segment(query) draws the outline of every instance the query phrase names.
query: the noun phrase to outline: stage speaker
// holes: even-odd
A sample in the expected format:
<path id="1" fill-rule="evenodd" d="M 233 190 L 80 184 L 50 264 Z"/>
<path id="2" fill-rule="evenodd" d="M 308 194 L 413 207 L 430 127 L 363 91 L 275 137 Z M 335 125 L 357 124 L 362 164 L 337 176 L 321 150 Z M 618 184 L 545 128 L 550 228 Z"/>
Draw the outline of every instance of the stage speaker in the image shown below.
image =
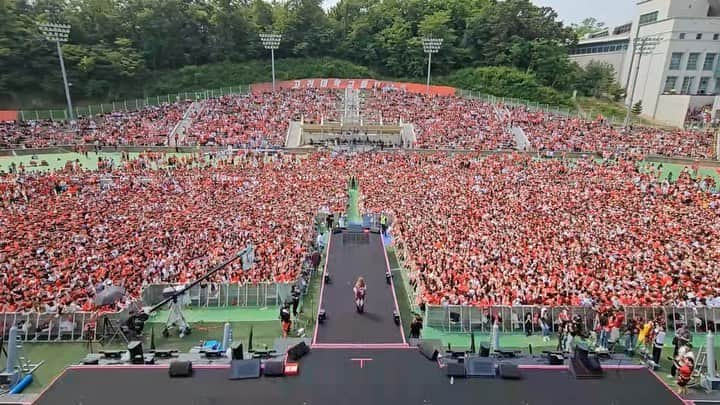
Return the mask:
<path id="1" fill-rule="evenodd" d="M 260 377 L 261 363 L 259 359 L 251 359 L 245 360 L 239 359 L 241 360 L 231 360 L 230 375 L 229 379 L 232 380 L 251 379 Z"/>
<path id="2" fill-rule="evenodd" d="M 422 354 L 428 359 L 432 361 L 436 361 L 439 354 L 438 350 L 436 349 L 437 345 L 435 345 L 441 343 L 437 340 L 422 340 L 419 345 L 419 348 Z"/>
<path id="3" fill-rule="evenodd" d="M 169 369 L 169 375 L 171 378 L 182 377 L 192 377 L 192 363 L 193 362 L 189 361 L 174 360 L 170 362 Z"/>
<path id="4" fill-rule="evenodd" d="M 288 356 L 289 360 L 294 361 L 298 360 L 304 356 L 310 351 L 310 347 L 304 342 L 306 341 L 302 341 L 296 345 L 289 348 L 288 352 Z"/>
<path id="5" fill-rule="evenodd" d="M 480 346 L 480 351 L 479 353 L 480 357 L 489 357 L 490 353 L 490 346 L 486 343 L 482 343 Z"/>
<path id="6" fill-rule="evenodd" d="M 465 364 L 455 362 L 451 362 L 446 364 L 446 373 L 448 377 L 452 377 L 465 378 L 466 376 L 466 369 Z"/>
<path id="7" fill-rule="evenodd" d="M 552 353 L 548 354 L 548 363 L 551 365 L 563 365 L 565 360 L 563 355 L 555 353 Z"/>
<path id="8" fill-rule="evenodd" d="M 264 367 L 263 374 L 266 376 L 284 376 L 284 364 L 282 360 L 270 359 L 264 362 Z"/>
<path id="9" fill-rule="evenodd" d="M 467 377 L 487 377 L 494 378 L 496 375 L 496 363 L 492 360 L 487 358 L 483 358 L 470 358 L 466 359 L 465 363 L 466 373 Z"/>
<path id="10" fill-rule="evenodd" d="M 231 359 L 234 360 L 243 360 L 244 354 L 243 345 L 241 341 L 236 341 L 238 342 L 233 342 L 231 346 Z"/>
<path id="11" fill-rule="evenodd" d="M 503 364 L 505 363 L 499 365 L 499 374 L 502 379 L 511 379 L 516 380 L 521 379 L 521 375 L 520 370 L 518 366 L 514 364 Z"/>
<path id="12" fill-rule="evenodd" d="M 144 364 L 143 349 L 141 341 L 130 341 L 128 345 L 128 349 L 130 360 L 132 364 Z"/>

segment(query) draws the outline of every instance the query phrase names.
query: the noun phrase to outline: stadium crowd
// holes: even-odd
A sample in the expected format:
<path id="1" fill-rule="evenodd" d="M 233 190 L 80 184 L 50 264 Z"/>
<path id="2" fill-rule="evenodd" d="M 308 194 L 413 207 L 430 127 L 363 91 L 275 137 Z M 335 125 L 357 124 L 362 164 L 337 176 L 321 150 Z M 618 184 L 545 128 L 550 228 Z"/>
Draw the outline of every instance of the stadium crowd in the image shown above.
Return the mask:
<path id="1" fill-rule="evenodd" d="M 364 123 L 413 123 L 417 139 L 416 147 L 429 149 L 444 148 L 483 150 L 514 149 L 515 141 L 510 128 L 516 126 L 523 129 L 534 150 L 624 153 L 635 151 L 675 157 L 712 158 L 713 134 L 701 131 L 663 130 L 637 126 L 628 131 L 613 127 L 601 117 L 594 121 L 564 117 L 548 113 L 530 111 L 523 107 L 507 108 L 501 104 L 489 104 L 479 100 L 456 97 L 428 96 L 393 90 L 375 89 L 362 93 L 362 115 Z M 228 145 L 257 147 L 284 146 L 289 121 L 303 118 L 305 122 L 339 121 L 342 109 L 342 93 L 335 90 L 298 89 L 268 93 L 224 96 L 220 98 L 198 101 L 190 116 L 189 126 L 177 142 L 178 146 L 213 145 Z M 136 111 L 107 113 L 93 118 L 80 118 L 74 126 L 52 121 L 0 122 L 0 148 L 22 147 L 44 147 L 56 145 L 78 144 L 154 146 L 159 145 L 176 145 L 168 136 L 191 104 L 187 99 L 172 103 L 145 107 Z"/>
<path id="2" fill-rule="evenodd" d="M 713 146 L 714 136 L 712 132 L 675 130 L 665 130 L 638 126 L 627 130 L 615 128 L 602 118 L 592 121 L 588 121 L 577 118 L 568 118 L 539 111 L 530 111 L 522 106 L 511 110 L 511 119 L 513 124 L 522 128 L 527 136 L 533 148 L 539 150 L 583 152 L 598 152 L 625 153 L 635 151 L 648 154 L 708 159 L 713 157 Z"/>
<path id="3" fill-rule="evenodd" d="M 185 282 L 203 274 L 209 267 L 253 243 L 257 264 L 249 271 L 243 271 L 239 264 L 217 274 L 215 281 L 239 282 L 284 281 L 294 278 L 305 255 L 314 215 L 323 206 L 339 212 L 345 208 L 345 181 L 351 174 L 360 177 L 364 211 L 388 212 L 395 220 L 392 231 L 399 247 L 410 254 L 413 279 L 422 302 L 480 305 L 538 304 L 555 305 L 603 305 L 707 304 L 720 298 L 720 195 L 707 191 L 717 186 L 710 179 L 694 180 L 685 172 L 676 183 L 662 182 L 653 168 L 641 172 L 633 160 L 615 162 L 535 160 L 515 154 L 482 159 L 469 155 L 375 153 L 350 156 L 317 153 L 301 157 L 240 155 L 228 158 L 144 156 L 140 161 L 125 161 L 94 172 L 71 166 L 60 172 L 40 174 L 19 172 L 0 176 L 0 311 L 92 308 L 93 287 L 99 283 L 122 284 L 136 297 L 145 284 L 157 282 Z M 160 159 L 174 169 L 152 169 Z"/>
<path id="4" fill-rule="evenodd" d="M 481 160 L 468 160 L 464 157 L 444 158 L 437 156 L 426 158 L 377 156 L 382 163 L 360 176 L 366 198 L 365 205 L 371 211 L 388 210 L 397 219 L 393 231 L 400 248 L 408 251 L 422 302 L 432 304 L 509 305 L 514 304 L 578 305 L 649 305 L 666 304 L 683 305 L 690 301 L 704 304 L 720 296 L 720 286 L 717 281 L 720 270 L 720 195 L 702 191 L 715 186 L 711 178 L 695 182 L 685 172 L 676 183 L 659 182 L 657 171 L 638 172 L 634 162 L 622 161 L 617 164 L 600 164 L 588 159 L 572 164 L 559 160 L 539 161 L 519 156 L 494 157 Z"/>
<path id="5" fill-rule="evenodd" d="M 178 101 L 174 103 L 165 103 L 158 106 L 149 106 L 133 111 L 118 111 L 98 115 L 93 118 L 80 117 L 72 125 L 66 121 L 43 120 L 12 122 L 0 122 L 0 148 L 38 148 L 62 145 L 125 145 L 158 146 L 167 144 L 168 137 L 173 128 L 181 119 L 189 104 L 189 101 Z"/>
<path id="6" fill-rule="evenodd" d="M 211 266 L 242 250 L 250 243 L 254 245 L 256 264 L 250 271 L 241 271 L 239 262 L 216 276 L 216 281 L 235 282 L 288 281 L 295 278 L 306 253 L 307 238 L 311 238 L 312 219 L 321 202 L 335 210 L 340 210 L 343 180 L 330 172 L 320 170 L 306 171 L 301 161 L 239 157 L 211 165 L 203 157 L 173 159 L 177 167 L 171 171 L 149 169 L 152 165 L 126 161 L 113 171 L 87 171 L 69 165 L 66 170 L 45 174 L 22 173 L 1 176 L 0 187 L 0 311 L 93 309 L 92 295 L 98 283 L 122 285 L 135 297 L 146 284 L 160 282 L 185 282 L 204 274 Z M 319 167 L 317 162 L 307 167 Z"/>

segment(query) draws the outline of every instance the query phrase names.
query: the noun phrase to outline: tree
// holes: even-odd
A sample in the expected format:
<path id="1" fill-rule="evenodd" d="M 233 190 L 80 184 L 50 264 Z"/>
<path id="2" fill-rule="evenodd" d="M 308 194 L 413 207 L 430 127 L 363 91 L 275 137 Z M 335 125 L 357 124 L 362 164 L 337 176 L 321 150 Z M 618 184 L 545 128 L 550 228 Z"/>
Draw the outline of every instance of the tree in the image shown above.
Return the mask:
<path id="1" fill-rule="evenodd" d="M 572 24 L 571 26 L 574 31 L 579 38 L 583 38 L 588 34 L 599 31 L 605 28 L 605 23 L 600 21 L 593 17 L 588 17 L 583 20 L 580 24 Z"/>
<path id="2" fill-rule="evenodd" d="M 511 0 L 501 1 L 493 0 L 490 5 L 484 7 L 469 19 L 468 28 L 465 34 L 465 39 L 468 47 L 472 50 L 474 58 L 480 63 L 486 65 L 511 65 L 512 57 L 511 50 L 519 44 L 537 40 L 553 40 L 564 46 L 572 45 L 577 39 L 575 33 L 569 28 L 564 26 L 558 19 L 558 15 L 552 8 L 535 6 L 528 0 Z"/>
<path id="3" fill-rule="evenodd" d="M 642 112 L 643 108 L 642 104 L 642 100 L 639 100 L 638 102 L 633 105 L 631 111 L 634 116 L 639 116 Z"/>
<path id="4" fill-rule="evenodd" d="M 606 94 L 617 93 L 617 85 L 615 82 L 615 71 L 613 66 L 605 62 L 591 61 L 579 74 L 576 86 L 578 91 L 584 95 L 597 97 Z"/>

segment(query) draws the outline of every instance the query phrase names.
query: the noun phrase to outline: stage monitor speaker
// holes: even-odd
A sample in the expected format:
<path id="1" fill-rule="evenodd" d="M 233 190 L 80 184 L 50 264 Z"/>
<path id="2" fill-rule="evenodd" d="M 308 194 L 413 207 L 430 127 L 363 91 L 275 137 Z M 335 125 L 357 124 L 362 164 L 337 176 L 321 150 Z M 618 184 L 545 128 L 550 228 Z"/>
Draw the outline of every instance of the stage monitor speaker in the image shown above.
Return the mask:
<path id="1" fill-rule="evenodd" d="M 469 377 L 485 377 L 494 378 L 496 375 L 496 363 L 491 359 L 485 358 L 479 357 L 481 358 L 469 358 L 465 360 L 466 375 Z"/>
<path id="2" fill-rule="evenodd" d="M 263 374 L 266 376 L 272 376 L 270 377 L 279 376 L 284 376 L 284 362 L 281 360 L 273 359 L 269 359 L 264 362 L 264 367 Z"/>
<path id="3" fill-rule="evenodd" d="M 437 347 L 442 343 L 438 340 L 422 340 L 419 344 L 419 348 L 422 354 L 428 359 L 432 361 L 436 361 L 438 357 L 439 353 Z"/>
<path id="4" fill-rule="evenodd" d="M 296 361 L 308 354 L 311 348 L 304 342 L 306 341 L 302 341 L 288 349 L 288 358 L 292 361 Z"/>
<path id="5" fill-rule="evenodd" d="M 231 359 L 234 360 L 243 360 L 244 356 L 244 352 L 243 345 L 241 341 L 236 341 L 238 342 L 233 342 L 231 345 Z"/>
<path id="6" fill-rule="evenodd" d="M 232 360 L 230 368 L 230 375 L 229 379 L 233 380 L 250 379 L 259 378 L 261 374 L 261 364 L 260 359 L 251 359 L 245 360 L 239 359 L 241 360 Z"/>
<path id="7" fill-rule="evenodd" d="M 456 362 L 450 362 L 446 364 L 446 373 L 448 377 L 452 377 L 465 378 L 466 376 L 466 368 L 464 364 Z"/>
<path id="8" fill-rule="evenodd" d="M 561 354 L 551 353 L 549 354 L 548 355 L 548 363 L 551 365 L 563 365 L 564 363 L 564 358 Z"/>
<path id="9" fill-rule="evenodd" d="M 193 362 L 189 361 L 174 360 L 170 362 L 169 369 L 169 375 L 171 378 L 182 377 L 192 377 L 192 363 Z"/>
<path id="10" fill-rule="evenodd" d="M 499 374 L 502 379 L 511 379 L 516 380 L 521 379 L 521 375 L 520 370 L 518 366 L 514 364 L 508 364 L 504 363 L 499 365 Z"/>
<path id="11" fill-rule="evenodd" d="M 490 353 L 490 346 L 486 343 L 482 343 L 480 346 L 480 351 L 479 353 L 480 357 L 489 357 Z"/>
<path id="12" fill-rule="evenodd" d="M 130 360 L 132 364 L 144 364 L 143 349 L 141 341 L 130 341 L 128 344 L 128 349 Z"/>

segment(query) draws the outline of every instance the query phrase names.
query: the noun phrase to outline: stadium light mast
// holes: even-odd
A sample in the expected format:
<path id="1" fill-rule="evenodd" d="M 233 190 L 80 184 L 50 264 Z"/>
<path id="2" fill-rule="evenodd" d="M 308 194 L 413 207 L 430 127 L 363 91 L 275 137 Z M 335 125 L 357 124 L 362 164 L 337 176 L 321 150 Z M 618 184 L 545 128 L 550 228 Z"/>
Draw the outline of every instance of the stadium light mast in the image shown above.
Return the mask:
<path id="1" fill-rule="evenodd" d="M 276 84 L 275 75 L 274 50 L 278 50 L 283 35 L 276 33 L 260 33 L 259 35 L 262 43 L 265 49 L 269 49 L 271 52 L 272 79 L 272 88 L 274 93 Z"/>
<path id="2" fill-rule="evenodd" d="M 428 54 L 427 82 L 426 87 L 426 93 L 429 95 L 430 91 L 431 65 L 431 60 L 432 54 L 437 53 L 441 47 L 444 40 L 440 38 L 428 37 L 423 37 L 422 41 L 424 52 Z"/>
<path id="3" fill-rule="evenodd" d="M 66 24 L 50 23 L 43 23 L 38 27 L 47 41 L 55 42 L 57 48 L 62 75 L 68 111 L 68 115 L 71 121 L 74 119 L 71 99 L 67 77 L 63 57 L 61 46 L 61 43 L 67 43 L 71 26 Z"/>
<path id="4" fill-rule="evenodd" d="M 660 39 L 655 37 L 643 37 L 633 39 L 633 55 L 638 54 L 636 70 L 634 74 L 632 86 L 626 107 L 626 115 L 624 124 L 624 128 L 627 130 L 631 124 L 632 106 L 638 78 L 642 57 L 644 55 L 650 54 L 660 42 Z"/>

